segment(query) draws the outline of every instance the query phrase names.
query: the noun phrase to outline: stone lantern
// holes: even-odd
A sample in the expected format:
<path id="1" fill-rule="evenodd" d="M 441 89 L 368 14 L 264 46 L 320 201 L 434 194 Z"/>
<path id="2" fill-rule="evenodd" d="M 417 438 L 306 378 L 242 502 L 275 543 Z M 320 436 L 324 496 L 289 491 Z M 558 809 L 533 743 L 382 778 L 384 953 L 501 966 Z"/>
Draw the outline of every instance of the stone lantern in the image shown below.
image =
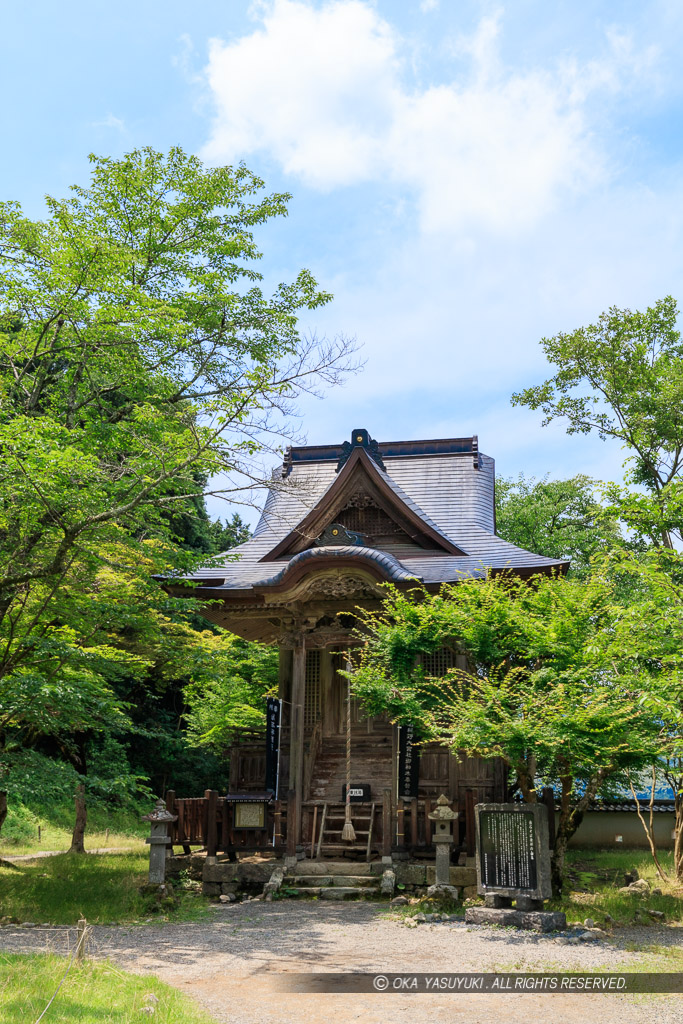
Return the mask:
<path id="1" fill-rule="evenodd" d="M 436 847 L 435 884 L 429 887 L 428 895 L 441 895 L 456 899 L 458 895 L 458 889 L 450 885 L 450 862 L 451 848 L 454 841 L 453 830 L 453 823 L 458 819 L 458 813 L 451 809 L 450 802 L 444 793 L 437 800 L 435 809 L 429 814 L 429 818 L 435 823 L 433 841 Z"/>
<path id="2" fill-rule="evenodd" d="M 168 834 L 168 824 L 177 820 L 177 816 L 170 813 L 166 808 L 165 800 L 159 798 L 150 814 L 142 816 L 142 820 L 148 820 L 151 824 L 151 834 L 145 841 L 150 845 L 149 884 L 157 886 L 165 884 L 165 872 L 166 850 L 171 843 L 171 839 Z"/>

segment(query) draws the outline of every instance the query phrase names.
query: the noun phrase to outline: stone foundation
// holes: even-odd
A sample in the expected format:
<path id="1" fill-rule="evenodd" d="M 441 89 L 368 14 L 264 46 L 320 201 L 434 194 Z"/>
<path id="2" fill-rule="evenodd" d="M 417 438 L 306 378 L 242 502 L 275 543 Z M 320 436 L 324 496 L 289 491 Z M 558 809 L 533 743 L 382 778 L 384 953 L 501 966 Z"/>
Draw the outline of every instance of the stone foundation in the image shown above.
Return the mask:
<path id="1" fill-rule="evenodd" d="M 525 911 L 508 908 L 471 907 L 466 910 L 466 923 L 483 925 L 494 924 L 501 926 L 512 926 L 542 932 L 566 929 L 566 918 L 563 912 L 537 911 Z"/>
<path id="2" fill-rule="evenodd" d="M 167 862 L 167 875 L 175 878 L 182 870 L 190 870 L 191 877 L 202 880 L 202 891 L 205 896 L 216 898 L 222 895 L 245 893 L 252 895 L 261 895 L 275 868 L 283 862 L 275 859 L 253 860 L 232 862 L 222 860 L 207 864 L 205 856 L 192 855 L 170 858 Z M 433 863 L 412 863 L 404 861 L 394 861 L 395 884 L 402 887 L 399 891 L 417 895 L 426 892 L 427 888 L 435 883 L 435 868 Z M 476 897 L 476 871 L 474 867 L 450 866 L 450 885 L 459 890 L 463 898 Z M 379 861 L 369 862 L 348 862 L 348 874 L 375 876 L 378 884 L 388 866 Z M 308 876 L 325 875 L 329 873 L 330 863 L 307 859 L 297 863 L 296 873 Z"/>

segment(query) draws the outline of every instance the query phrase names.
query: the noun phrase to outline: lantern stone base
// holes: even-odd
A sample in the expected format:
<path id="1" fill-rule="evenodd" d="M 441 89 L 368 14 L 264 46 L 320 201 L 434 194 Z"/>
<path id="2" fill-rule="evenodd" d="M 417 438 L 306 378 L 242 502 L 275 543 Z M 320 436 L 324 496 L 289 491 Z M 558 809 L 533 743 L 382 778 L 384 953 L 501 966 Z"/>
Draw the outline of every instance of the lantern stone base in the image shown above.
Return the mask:
<path id="1" fill-rule="evenodd" d="M 465 921 L 469 924 L 511 926 L 541 932 L 548 932 L 566 929 L 566 917 L 564 913 L 538 910 L 528 911 L 509 908 L 471 907 L 466 910 Z"/>

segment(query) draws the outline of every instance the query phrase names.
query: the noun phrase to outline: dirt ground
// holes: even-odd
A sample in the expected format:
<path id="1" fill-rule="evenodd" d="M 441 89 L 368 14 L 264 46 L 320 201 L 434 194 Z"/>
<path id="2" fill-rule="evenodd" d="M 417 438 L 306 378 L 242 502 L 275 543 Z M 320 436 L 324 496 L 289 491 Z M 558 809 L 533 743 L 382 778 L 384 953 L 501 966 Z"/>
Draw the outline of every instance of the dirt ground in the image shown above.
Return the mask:
<path id="1" fill-rule="evenodd" d="M 461 921 L 407 928 L 397 916 L 389 916 L 386 907 L 368 903 L 342 904 L 295 901 L 268 903 L 253 902 L 216 907 L 210 922 L 93 928 L 89 954 L 110 959 L 129 971 L 152 973 L 196 999 L 219 1022 L 234 1024 L 291 1024 L 295 1021 L 376 1024 L 414 1024 L 416 1019 L 443 1022 L 531 1024 L 636 1024 L 683 1024 L 683 995 L 659 996 L 606 994 L 476 993 L 306 993 L 287 991 L 285 982 L 298 972 L 452 972 L 506 970 L 594 971 L 598 970 L 668 972 L 683 971 L 683 928 L 618 930 L 612 941 L 573 945 L 560 938 L 502 929 L 467 927 Z M 5 927 L 0 930 L 0 950 L 65 952 L 74 937 L 74 929 Z"/>

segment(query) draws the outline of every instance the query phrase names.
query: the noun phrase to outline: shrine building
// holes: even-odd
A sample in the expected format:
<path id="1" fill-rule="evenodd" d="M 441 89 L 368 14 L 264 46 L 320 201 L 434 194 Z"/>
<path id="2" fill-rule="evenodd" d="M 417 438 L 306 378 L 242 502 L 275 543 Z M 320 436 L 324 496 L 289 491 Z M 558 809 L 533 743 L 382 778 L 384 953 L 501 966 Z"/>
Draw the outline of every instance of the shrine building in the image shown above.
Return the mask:
<path id="1" fill-rule="evenodd" d="M 399 442 L 375 442 L 365 429 L 356 429 L 345 443 L 289 448 L 272 482 L 261 518 L 250 540 L 229 552 L 229 558 L 192 576 L 194 598 L 212 600 L 201 613 L 209 620 L 246 639 L 279 646 L 279 717 L 277 779 L 268 778 L 264 736 L 239 734 L 231 751 L 230 790 L 244 801 L 269 793 L 281 803 L 289 793 L 288 844 L 317 850 L 318 856 L 333 856 L 350 845 L 341 839 L 344 817 L 347 741 L 350 737 L 355 847 L 366 852 L 429 845 L 428 813 L 443 792 L 461 812 L 458 842 L 471 848 L 472 807 L 478 801 L 505 801 L 508 785 L 502 762 L 454 756 L 447 748 L 428 743 L 411 753 L 408 727 L 397 728 L 384 716 L 367 718 L 352 700 L 349 726 L 345 653 L 354 643 L 357 608 L 379 609 L 384 582 L 406 591 L 418 585 L 435 592 L 444 584 L 504 572 L 527 578 L 540 573 L 566 572 L 569 564 L 523 550 L 495 535 L 494 460 L 478 450 L 477 437 Z M 467 668 L 463 654 L 448 647 L 422 658 L 426 673 L 437 677 L 453 666 Z M 174 585 L 173 593 L 189 593 Z"/>

